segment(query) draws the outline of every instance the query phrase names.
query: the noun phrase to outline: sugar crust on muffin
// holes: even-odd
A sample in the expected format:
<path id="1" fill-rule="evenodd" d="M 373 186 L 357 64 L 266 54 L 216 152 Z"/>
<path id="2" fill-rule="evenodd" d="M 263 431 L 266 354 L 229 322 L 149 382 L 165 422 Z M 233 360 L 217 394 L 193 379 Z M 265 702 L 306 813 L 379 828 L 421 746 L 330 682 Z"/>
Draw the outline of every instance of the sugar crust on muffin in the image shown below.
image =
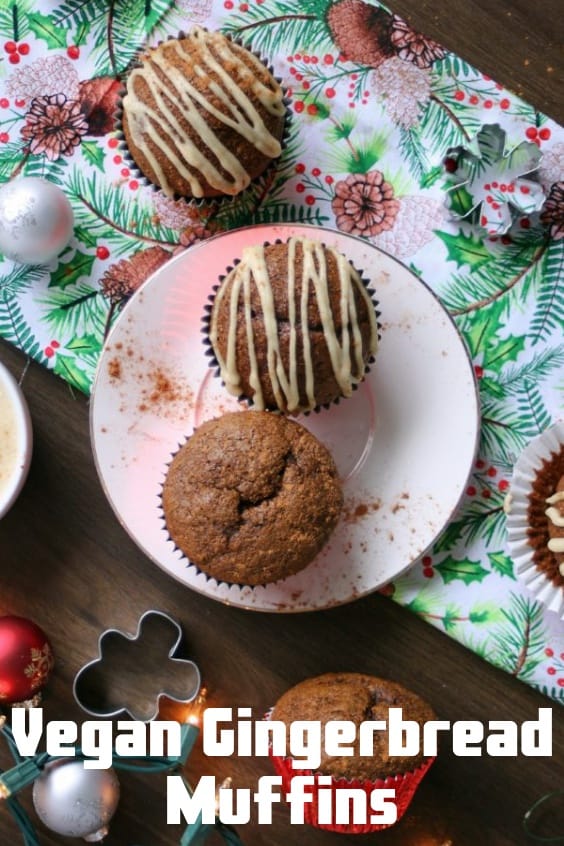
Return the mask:
<path id="1" fill-rule="evenodd" d="M 252 410 L 229 413 L 201 425 L 173 458 L 163 485 L 162 502 L 167 531 L 178 548 L 202 571 L 219 581 L 252 586 L 274 582 L 304 569 L 321 550 L 338 522 L 343 502 L 343 493 L 334 461 L 328 450 L 303 426 L 280 415 Z"/>

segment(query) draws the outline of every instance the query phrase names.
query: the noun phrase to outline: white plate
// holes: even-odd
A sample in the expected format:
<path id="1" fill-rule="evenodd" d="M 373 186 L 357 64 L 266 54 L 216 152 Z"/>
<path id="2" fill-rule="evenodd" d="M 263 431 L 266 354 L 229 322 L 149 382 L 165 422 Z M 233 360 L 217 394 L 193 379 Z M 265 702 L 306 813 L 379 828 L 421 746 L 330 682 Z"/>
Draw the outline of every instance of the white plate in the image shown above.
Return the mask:
<path id="1" fill-rule="evenodd" d="M 32 456 L 33 435 L 30 413 L 22 390 L 7 368 L 0 361 L 0 453 L 0 520 L 5 516 L 17 499 L 27 478 Z"/>
<path id="2" fill-rule="evenodd" d="M 293 612 L 325 608 L 349 602 L 388 583 L 425 553 L 452 517 L 463 494 L 476 453 L 479 429 L 479 407 L 473 370 L 465 346 L 449 316 L 429 288 L 402 265 L 367 242 L 339 232 L 303 225 L 266 225 L 234 230 L 198 244 L 160 268 L 130 301 L 113 328 L 100 359 L 91 402 L 91 433 L 94 455 L 102 485 L 119 520 L 140 548 L 171 576 L 209 597 L 248 609 Z M 160 509 L 160 490 L 172 452 L 203 420 L 242 406 L 227 394 L 208 364 L 201 329 L 204 307 L 215 283 L 247 245 L 296 235 L 319 239 L 343 252 L 372 284 L 380 304 L 382 328 L 380 348 L 374 365 L 361 388 L 349 399 L 300 420 L 331 449 L 344 481 L 345 511 L 336 531 L 317 559 L 302 572 L 278 583 L 252 588 L 220 583 L 206 577 L 187 561 L 168 538 Z"/>

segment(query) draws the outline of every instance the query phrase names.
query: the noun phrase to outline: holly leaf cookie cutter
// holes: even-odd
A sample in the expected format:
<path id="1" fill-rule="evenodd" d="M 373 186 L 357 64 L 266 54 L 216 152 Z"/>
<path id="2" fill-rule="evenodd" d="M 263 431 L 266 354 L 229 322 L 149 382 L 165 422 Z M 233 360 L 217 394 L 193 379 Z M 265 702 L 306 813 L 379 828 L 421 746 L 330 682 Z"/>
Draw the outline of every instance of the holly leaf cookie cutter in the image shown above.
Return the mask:
<path id="1" fill-rule="evenodd" d="M 450 148 L 443 162 L 448 181 L 446 205 L 452 217 L 458 220 L 464 219 L 485 229 L 489 235 L 503 235 L 510 229 L 516 217 L 540 212 L 545 200 L 544 190 L 534 175 L 540 164 L 541 154 L 537 145 L 531 142 L 523 142 L 509 151 L 506 146 L 506 132 L 497 124 L 483 126 L 466 147 Z"/>
<path id="2" fill-rule="evenodd" d="M 187 703 L 195 698 L 200 688 L 201 678 L 197 665 L 192 660 L 176 657 L 182 640 L 182 630 L 179 624 L 166 613 L 150 609 L 140 617 L 135 636 L 117 629 L 107 629 L 100 636 L 98 642 L 98 656 L 80 669 L 74 679 L 73 692 L 75 700 L 82 709 L 92 716 L 103 718 L 112 718 L 125 714 L 136 720 L 147 722 L 158 716 L 160 698 L 164 696 L 178 702 Z"/>

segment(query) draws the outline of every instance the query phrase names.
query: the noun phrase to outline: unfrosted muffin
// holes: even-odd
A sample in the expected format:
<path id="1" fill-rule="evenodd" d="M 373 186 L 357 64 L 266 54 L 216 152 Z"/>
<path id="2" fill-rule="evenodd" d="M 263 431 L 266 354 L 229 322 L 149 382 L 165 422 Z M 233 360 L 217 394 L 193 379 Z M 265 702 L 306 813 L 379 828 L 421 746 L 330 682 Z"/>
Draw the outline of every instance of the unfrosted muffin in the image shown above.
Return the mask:
<path id="1" fill-rule="evenodd" d="M 167 195 L 189 198 L 209 198 L 235 195 L 241 192 L 280 155 L 286 112 L 282 89 L 270 72 L 256 56 L 218 32 L 210 32 L 195 26 L 187 35 L 161 43 L 158 47 L 149 49 L 127 79 L 127 92 L 123 99 L 122 127 L 129 153 L 144 176 Z"/>
<path id="2" fill-rule="evenodd" d="M 240 411 L 203 423 L 176 454 L 168 470 L 162 493 L 162 502 L 167 530 L 174 543 L 199 569 L 217 580 L 245 585 L 258 585 L 273 582 L 300 571 L 312 561 L 327 541 L 339 518 L 343 495 L 335 464 L 328 450 L 304 427 L 279 415 L 256 411 Z"/>
<path id="3" fill-rule="evenodd" d="M 344 255 L 318 241 L 296 237 L 287 242 L 247 247 L 240 261 L 225 277 L 215 295 L 209 322 L 209 338 L 225 386 L 231 394 L 249 399 L 259 409 L 275 409 L 291 414 L 309 411 L 349 395 L 362 379 L 378 345 L 378 329 L 375 309 L 369 293 L 358 272 Z"/>
<path id="4" fill-rule="evenodd" d="M 341 822 L 336 817 L 336 795 L 339 790 L 355 788 L 367 795 L 367 808 L 370 809 L 370 796 L 375 788 L 394 788 L 398 821 L 407 809 L 421 780 L 435 759 L 425 758 L 422 753 L 412 756 L 390 756 L 388 731 L 373 731 L 372 755 L 360 755 L 359 728 L 364 721 L 389 721 L 389 708 L 402 708 L 402 720 L 413 720 L 421 726 L 426 722 L 437 718 L 433 709 L 420 697 L 397 683 L 368 675 L 356 673 L 329 673 L 302 681 L 280 697 L 269 718 L 283 722 L 288 727 L 295 721 L 320 721 L 323 730 L 327 723 L 334 721 L 352 722 L 356 729 L 356 741 L 345 745 L 354 747 L 352 755 L 329 755 L 321 744 L 321 762 L 315 774 L 331 777 L 331 784 L 312 785 L 308 791 L 311 797 L 304 805 L 305 820 L 314 826 L 340 832 L 363 833 L 384 829 L 393 824 L 370 819 L 370 812 L 364 820 Z M 290 758 L 270 755 L 275 769 L 282 777 L 284 790 L 289 792 L 293 775 L 311 774 Z M 319 788 L 332 791 L 332 820 L 322 819 L 318 797 Z"/>

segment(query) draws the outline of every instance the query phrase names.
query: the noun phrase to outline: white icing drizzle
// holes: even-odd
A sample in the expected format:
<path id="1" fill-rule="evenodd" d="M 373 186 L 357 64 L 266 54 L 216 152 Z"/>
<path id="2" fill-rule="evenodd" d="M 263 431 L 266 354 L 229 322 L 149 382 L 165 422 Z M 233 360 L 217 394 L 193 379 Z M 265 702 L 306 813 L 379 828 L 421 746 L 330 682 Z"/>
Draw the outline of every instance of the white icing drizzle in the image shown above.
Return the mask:
<path id="1" fill-rule="evenodd" d="M 231 128 L 268 158 L 277 158 L 281 152 L 280 140 L 269 132 L 259 112 L 241 86 L 244 82 L 267 113 L 282 117 L 285 110 L 281 87 L 272 79 L 271 85 L 263 83 L 265 69 L 259 59 L 249 52 L 244 51 L 252 67 L 248 66 L 240 57 L 241 49 L 219 33 L 212 33 L 195 26 L 183 40 L 172 40 L 152 51 L 142 66 L 131 73 L 123 103 L 132 142 L 142 150 L 164 193 L 171 197 L 174 190 L 159 159 L 170 164 L 188 183 L 193 197 L 204 197 L 203 181 L 222 193 L 234 196 L 249 185 L 250 176 L 236 156 L 223 143 L 208 122 L 208 116 Z M 208 90 L 222 104 L 220 109 L 190 81 L 188 70 L 206 82 Z M 154 102 L 153 108 L 139 99 L 137 81 L 143 79 Z M 178 104 L 187 126 L 180 125 L 173 111 L 173 103 Z M 171 60 L 171 50 L 179 59 L 180 67 L 176 67 Z M 197 48 L 196 59 L 188 52 L 194 44 Z M 191 140 L 189 129 L 198 137 L 200 144 Z M 160 154 L 155 154 L 148 144 L 149 139 Z M 218 165 L 228 174 L 223 175 Z"/>
<path id="2" fill-rule="evenodd" d="M 219 364 L 222 378 L 228 391 L 236 397 L 243 393 L 236 352 L 238 313 L 242 293 L 247 345 L 250 368 L 249 383 L 253 391 L 254 406 L 264 410 L 265 404 L 258 366 L 251 310 L 251 294 L 254 287 L 260 299 L 267 345 L 266 352 L 268 375 L 278 407 L 291 413 L 313 409 L 316 405 L 314 368 L 309 331 L 302 332 L 303 361 L 305 373 L 304 391 L 308 402 L 300 406 L 300 386 L 298 382 L 298 327 L 308 326 L 308 304 L 311 287 L 314 292 L 334 376 L 343 396 L 350 396 L 354 385 L 362 380 L 364 373 L 363 347 L 354 294 L 356 290 L 366 303 L 370 324 L 369 356 L 376 352 L 378 340 L 376 316 L 370 297 L 358 273 L 342 254 L 315 241 L 303 238 L 291 238 L 288 243 L 287 285 L 288 289 L 289 357 L 287 373 L 282 362 L 272 285 L 268 273 L 264 246 L 247 247 L 243 252 L 241 263 L 226 277 L 216 296 L 211 318 L 210 339 Z M 327 253 L 332 255 L 337 265 L 340 289 L 339 305 L 340 309 L 341 340 L 337 335 L 330 301 L 326 257 Z M 225 356 L 219 351 L 217 319 L 222 302 L 229 289 L 229 319 Z M 296 251 L 299 244 L 302 252 L 301 300 L 297 303 Z"/>
<path id="3" fill-rule="evenodd" d="M 547 544 L 549 550 L 555 553 L 564 553 L 564 538 L 551 538 Z"/>
<path id="4" fill-rule="evenodd" d="M 545 510 L 545 514 L 551 523 L 558 528 L 564 528 L 564 515 L 559 508 L 555 507 L 559 502 L 564 502 L 564 491 L 558 491 L 544 501 L 551 507 Z M 547 542 L 548 549 L 554 553 L 564 553 L 564 537 L 553 537 Z"/>

